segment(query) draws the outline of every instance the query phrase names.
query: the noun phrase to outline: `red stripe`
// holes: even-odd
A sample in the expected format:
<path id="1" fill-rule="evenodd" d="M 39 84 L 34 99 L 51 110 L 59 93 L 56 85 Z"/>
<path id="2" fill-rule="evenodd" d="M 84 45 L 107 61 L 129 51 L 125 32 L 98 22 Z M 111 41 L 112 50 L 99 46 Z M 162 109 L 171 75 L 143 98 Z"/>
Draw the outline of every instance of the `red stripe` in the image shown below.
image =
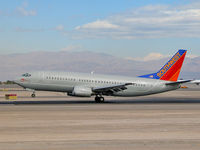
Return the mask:
<path id="1" fill-rule="evenodd" d="M 186 51 L 177 62 L 161 77 L 161 80 L 170 80 L 170 77 L 171 79 L 173 75 L 177 73 L 182 66 L 186 53 Z M 179 73 L 178 74 L 176 79 L 172 79 L 175 80 L 177 81 Z"/>

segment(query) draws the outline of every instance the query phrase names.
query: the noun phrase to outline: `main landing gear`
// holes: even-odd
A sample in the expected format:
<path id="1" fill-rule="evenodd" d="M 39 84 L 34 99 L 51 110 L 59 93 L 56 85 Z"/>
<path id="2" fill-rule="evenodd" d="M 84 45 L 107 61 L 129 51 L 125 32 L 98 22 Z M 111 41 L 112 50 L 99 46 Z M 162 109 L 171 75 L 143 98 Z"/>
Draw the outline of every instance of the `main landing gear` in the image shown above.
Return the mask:
<path id="1" fill-rule="evenodd" d="M 96 95 L 95 100 L 96 103 L 103 103 L 104 101 L 104 97 Z"/>

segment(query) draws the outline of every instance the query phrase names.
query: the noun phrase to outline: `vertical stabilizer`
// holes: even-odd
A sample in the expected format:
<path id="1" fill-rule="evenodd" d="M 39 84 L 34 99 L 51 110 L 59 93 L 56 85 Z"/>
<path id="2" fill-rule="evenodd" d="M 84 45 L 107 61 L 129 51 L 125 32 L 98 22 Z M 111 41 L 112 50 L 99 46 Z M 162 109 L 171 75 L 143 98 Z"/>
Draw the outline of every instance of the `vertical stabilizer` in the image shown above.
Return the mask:
<path id="1" fill-rule="evenodd" d="M 187 52 L 187 50 L 182 50 L 182 49 L 180 50 L 165 64 L 158 72 L 146 75 L 140 76 L 138 77 L 147 78 L 156 79 L 170 81 L 177 81 L 182 67 L 183 61 L 184 63 L 185 56 Z"/>

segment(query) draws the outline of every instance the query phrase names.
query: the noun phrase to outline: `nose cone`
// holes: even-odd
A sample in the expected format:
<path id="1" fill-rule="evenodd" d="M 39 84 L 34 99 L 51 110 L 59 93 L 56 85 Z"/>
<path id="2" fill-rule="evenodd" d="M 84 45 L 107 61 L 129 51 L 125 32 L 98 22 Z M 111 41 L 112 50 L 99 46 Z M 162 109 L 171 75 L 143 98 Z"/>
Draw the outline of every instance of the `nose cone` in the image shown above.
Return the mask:
<path id="1" fill-rule="evenodd" d="M 17 78 L 13 80 L 13 82 L 21 86 L 21 82 L 22 78 L 21 77 L 17 77 Z"/>

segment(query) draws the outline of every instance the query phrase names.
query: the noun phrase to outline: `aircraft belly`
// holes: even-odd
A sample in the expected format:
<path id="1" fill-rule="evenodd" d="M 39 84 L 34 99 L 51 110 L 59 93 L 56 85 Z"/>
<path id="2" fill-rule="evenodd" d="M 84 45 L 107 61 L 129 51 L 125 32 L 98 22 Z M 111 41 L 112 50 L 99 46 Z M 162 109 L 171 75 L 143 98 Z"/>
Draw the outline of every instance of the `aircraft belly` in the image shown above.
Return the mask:
<path id="1" fill-rule="evenodd" d="M 121 96 L 126 97 L 137 96 L 141 96 L 155 94 L 164 92 L 174 90 L 178 88 L 179 87 L 170 86 L 160 85 L 157 85 L 153 86 L 149 86 L 149 88 L 144 88 L 130 87 L 126 90 L 118 92 L 113 93 L 113 96 Z"/>
<path id="2" fill-rule="evenodd" d="M 51 91 L 64 92 L 68 92 L 73 90 L 73 87 L 67 86 L 68 85 L 56 84 L 44 84 L 36 83 L 32 83 L 31 85 L 30 83 L 28 87 L 26 86 L 28 88 L 36 90 L 47 91 Z"/>
<path id="3" fill-rule="evenodd" d="M 117 92 L 116 92 L 112 95 L 117 96 L 122 96 L 126 97 L 135 96 L 146 95 L 151 94 L 151 88 L 143 88 L 131 87 L 127 87 L 129 88 L 123 91 Z"/>

